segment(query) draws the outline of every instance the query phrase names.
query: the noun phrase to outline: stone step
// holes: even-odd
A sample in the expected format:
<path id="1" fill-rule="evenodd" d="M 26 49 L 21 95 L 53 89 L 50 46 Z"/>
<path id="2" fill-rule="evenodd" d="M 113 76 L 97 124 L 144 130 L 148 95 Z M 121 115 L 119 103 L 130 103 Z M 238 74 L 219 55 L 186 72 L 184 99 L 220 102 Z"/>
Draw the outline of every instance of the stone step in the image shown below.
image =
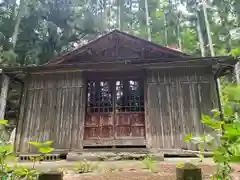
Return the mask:
<path id="1" fill-rule="evenodd" d="M 128 160 L 141 160 L 148 156 L 152 156 L 154 160 L 161 161 L 165 160 L 164 159 L 164 155 L 161 153 L 138 153 L 140 152 L 135 153 L 123 152 L 118 153 L 114 152 L 85 152 L 79 153 L 69 152 L 67 156 L 67 161 L 78 161 L 82 160 L 93 161 L 109 161 Z"/>

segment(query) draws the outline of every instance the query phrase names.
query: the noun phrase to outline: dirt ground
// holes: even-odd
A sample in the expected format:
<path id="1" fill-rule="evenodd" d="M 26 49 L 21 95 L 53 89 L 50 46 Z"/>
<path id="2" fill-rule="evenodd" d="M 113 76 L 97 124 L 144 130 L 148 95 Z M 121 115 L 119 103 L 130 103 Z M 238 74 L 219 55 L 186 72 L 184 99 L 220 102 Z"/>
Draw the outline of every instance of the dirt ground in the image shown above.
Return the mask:
<path id="1" fill-rule="evenodd" d="M 60 169 L 65 171 L 64 180 L 124 180 L 175 180 L 176 178 L 175 174 L 176 166 L 181 163 L 190 162 L 196 164 L 198 161 L 194 158 L 166 158 L 165 160 L 157 163 L 157 169 L 155 173 L 151 173 L 148 169 L 146 169 L 141 161 L 110 161 L 90 162 L 98 166 L 97 171 L 90 173 L 79 174 L 73 173 L 72 169 L 75 167 L 77 162 L 60 161 L 52 162 L 44 162 L 35 166 L 40 170 L 44 171 Z M 203 174 L 203 180 L 211 180 L 211 175 L 215 173 L 216 168 L 211 158 L 205 158 L 204 162 L 200 164 Z M 233 171 L 234 180 L 240 180 L 240 165 L 235 164 L 233 165 L 234 173 Z M 27 166 L 31 166 L 31 163 L 21 163 L 22 165 Z"/>
<path id="2" fill-rule="evenodd" d="M 175 172 L 175 167 L 172 163 L 171 165 L 162 165 L 157 173 L 153 173 L 145 172 L 136 168 L 132 169 L 124 169 L 119 172 L 110 172 L 100 175 L 65 175 L 64 180 L 95 180 L 93 179 L 102 180 L 174 180 L 176 179 Z M 203 170 L 203 179 L 206 180 L 210 179 L 211 175 L 215 170 L 214 166 L 204 165 L 202 166 Z"/>

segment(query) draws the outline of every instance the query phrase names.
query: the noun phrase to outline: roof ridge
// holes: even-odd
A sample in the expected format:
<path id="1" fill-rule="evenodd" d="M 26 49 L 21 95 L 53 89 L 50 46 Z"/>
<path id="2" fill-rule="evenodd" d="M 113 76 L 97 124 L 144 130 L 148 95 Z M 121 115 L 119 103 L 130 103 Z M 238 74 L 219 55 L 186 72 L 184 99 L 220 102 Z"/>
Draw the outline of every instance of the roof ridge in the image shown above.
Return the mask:
<path id="1" fill-rule="evenodd" d="M 92 44 L 110 35 L 115 33 L 121 36 L 123 36 L 131 38 L 145 43 L 152 48 L 157 51 L 162 50 L 173 55 L 181 57 L 191 57 L 191 56 L 187 54 L 180 51 L 169 48 L 152 42 L 136 36 L 130 34 L 122 31 L 120 31 L 117 29 L 108 32 L 103 35 L 92 40 L 86 44 L 83 45 L 73 50 L 66 53 L 60 55 L 56 57 L 44 64 L 44 65 L 57 64 L 62 62 L 66 59 L 62 59 L 70 55 L 73 56 L 77 54 L 82 51 L 87 50 L 84 48 L 86 48 Z"/>

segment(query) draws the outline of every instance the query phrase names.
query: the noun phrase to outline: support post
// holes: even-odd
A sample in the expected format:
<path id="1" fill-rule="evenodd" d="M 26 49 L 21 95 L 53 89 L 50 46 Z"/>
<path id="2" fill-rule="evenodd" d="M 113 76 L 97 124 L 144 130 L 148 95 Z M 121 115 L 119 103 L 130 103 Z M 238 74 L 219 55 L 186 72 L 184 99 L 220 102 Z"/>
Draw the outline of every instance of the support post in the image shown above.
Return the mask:
<path id="1" fill-rule="evenodd" d="M 5 115 L 5 111 L 6 107 L 7 97 L 9 85 L 10 80 L 9 77 L 4 74 L 2 74 L 1 77 L 1 87 L 0 102 L 0 120 L 3 120 Z"/>
<path id="2" fill-rule="evenodd" d="M 1 86 L 0 103 L 0 120 L 3 120 L 4 119 L 6 106 L 7 101 L 7 97 L 9 85 L 10 80 L 9 77 L 4 74 L 1 74 Z M 0 135 L 3 140 L 8 140 L 7 137 L 8 139 L 7 133 L 5 131 L 5 127 L 1 126 L 0 127 L 0 128 L 2 131 Z"/>

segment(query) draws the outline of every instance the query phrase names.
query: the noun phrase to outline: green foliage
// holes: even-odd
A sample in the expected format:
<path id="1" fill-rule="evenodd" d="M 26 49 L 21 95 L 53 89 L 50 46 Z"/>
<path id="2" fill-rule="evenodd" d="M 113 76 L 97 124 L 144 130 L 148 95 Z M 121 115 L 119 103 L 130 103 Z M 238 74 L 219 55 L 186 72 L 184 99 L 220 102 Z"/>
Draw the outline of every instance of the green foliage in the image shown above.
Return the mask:
<path id="1" fill-rule="evenodd" d="M 221 113 L 219 111 L 213 110 L 214 114 L 213 116 L 202 116 L 201 122 L 205 125 L 213 130 L 214 135 L 207 135 L 194 137 L 190 134 L 186 136 L 185 141 L 187 142 L 191 142 L 200 146 L 200 151 L 199 156 L 201 161 L 203 160 L 204 146 L 213 146 L 214 150 L 213 151 L 213 158 L 216 163 L 218 163 L 218 170 L 216 176 L 218 179 L 222 179 L 227 180 L 232 178 L 230 177 L 231 169 L 230 162 L 240 162 L 240 123 L 239 119 L 233 118 L 236 111 L 232 108 L 237 102 L 238 104 L 240 99 L 239 97 L 240 91 L 239 87 L 228 86 L 225 90 L 225 95 L 227 96 L 226 100 L 223 105 L 223 111 L 224 113 L 223 120 L 220 121 L 219 118 Z"/>
<path id="2" fill-rule="evenodd" d="M 51 141 L 46 141 L 41 143 L 39 142 L 29 142 L 29 144 L 35 146 L 38 150 L 42 154 L 36 157 L 32 157 L 31 159 L 33 162 L 33 168 L 27 168 L 17 165 L 13 166 L 15 167 L 10 167 L 8 163 L 13 162 L 16 160 L 16 156 L 14 153 L 12 144 L 8 143 L 6 140 L 2 139 L 0 143 L 0 177 L 6 177 L 10 174 L 12 179 L 21 179 L 25 178 L 29 180 L 37 180 L 40 173 L 40 172 L 35 169 L 35 163 L 38 161 L 42 160 L 46 154 L 50 153 L 55 149 L 50 146 L 54 143 Z M 0 123 L 1 127 L 8 126 L 8 120 L 0 120 Z M 4 130 L 4 128 L 0 128 L 0 132 Z"/>
<path id="3" fill-rule="evenodd" d="M 74 170 L 75 172 L 79 174 L 86 173 L 90 173 L 97 169 L 98 167 L 97 165 L 90 163 L 85 160 L 78 162 L 75 167 Z"/>
<path id="4" fill-rule="evenodd" d="M 34 169 L 31 169 L 20 166 L 16 166 L 15 165 L 14 170 L 12 173 L 12 177 L 23 179 L 26 178 L 29 180 L 37 180 L 40 173 L 40 172 Z"/>
<path id="5" fill-rule="evenodd" d="M 184 164 L 180 164 L 176 167 L 178 168 L 187 169 L 195 169 L 198 167 L 196 165 L 189 163 L 185 163 Z"/>
<path id="6" fill-rule="evenodd" d="M 38 149 L 38 152 L 42 153 L 38 156 L 31 157 L 31 159 L 33 162 L 33 170 L 35 167 L 35 163 L 40 161 L 44 159 L 45 155 L 50 153 L 54 151 L 54 150 L 55 149 L 50 146 L 54 143 L 52 141 L 38 142 L 31 141 L 27 143 L 33 146 L 37 149 Z"/>
<path id="7" fill-rule="evenodd" d="M 152 156 L 148 156 L 146 157 L 142 160 L 142 164 L 143 163 L 145 169 L 148 169 L 149 171 L 155 173 L 153 172 L 157 172 L 157 163 L 153 158 Z"/>
<path id="8" fill-rule="evenodd" d="M 240 48 L 234 48 L 236 49 L 232 50 L 231 54 L 232 52 L 232 56 L 236 57 L 240 56 Z"/>
<path id="9" fill-rule="evenodd" d="M 4 139 L 1 139 L 0 144 L 0 172 L 1 176 L 7 176 L 8 173 L 12 171 L 8 164 L 11 161 L 15 160 L 15 156 L 13 150 L 13 146 Z M 1 134 L 4 130 L 4 127 L 7 125 L 8 121 L 6 120 L 0 120 L 0 126 L 1 124 L 0 132 Z"/>
<path id="10" fill-rule="evenodd" d="M 43 154 L 47 154 L 53 152 L 54 150 L 54 148 L 50 147 L 53 143 L 52 141 L 46 141 L 41 143 L 39 142 L 28 142 L 28 144 L 32 145 L 36 148 L 37 148 L 39 152 Z"/>

